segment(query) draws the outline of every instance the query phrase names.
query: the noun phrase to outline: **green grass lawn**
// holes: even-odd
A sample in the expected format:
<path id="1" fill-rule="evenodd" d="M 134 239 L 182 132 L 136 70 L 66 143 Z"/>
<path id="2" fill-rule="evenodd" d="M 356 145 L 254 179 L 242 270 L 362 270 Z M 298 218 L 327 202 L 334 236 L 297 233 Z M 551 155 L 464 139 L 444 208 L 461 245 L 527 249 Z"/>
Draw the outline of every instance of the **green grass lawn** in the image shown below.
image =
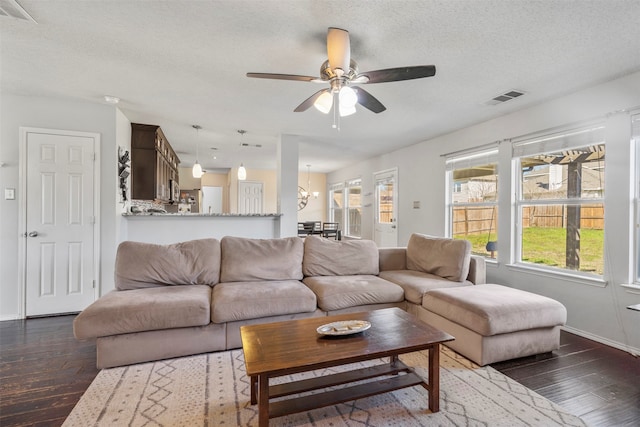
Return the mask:
<path id="1" fill-rule="evenodd" d="M 524 230 L 522 256 L 523 261 L 528 262 L 562 268 L 566 267 L 565 251 L 566 243 L 566 230 L 562 228 L 547 228 L 529 227 Z M 603 230 L 582 229 L 581 233 L 580 250 L 580 271 L 591 272 L 597 274 L 603 274 L 603 256 L 604 234 Z M 477 234 L 479 235 L 457 236 L 455 238 L 468 239 L 472 245 L 472 253 L 485 256 L 489 255 L 485 248 L 488 236 L 487 234 Z M 495 239 L 494 233 L 491 240 Z"/>

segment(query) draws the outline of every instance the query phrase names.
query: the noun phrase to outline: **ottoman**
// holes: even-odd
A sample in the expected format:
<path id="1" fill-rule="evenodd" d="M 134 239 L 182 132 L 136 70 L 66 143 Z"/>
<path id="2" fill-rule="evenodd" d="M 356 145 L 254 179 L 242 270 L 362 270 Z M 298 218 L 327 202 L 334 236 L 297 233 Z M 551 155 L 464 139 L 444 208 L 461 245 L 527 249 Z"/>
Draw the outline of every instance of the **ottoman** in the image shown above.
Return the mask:
<path id="1" fill-rule="evenodd" d="M 493 284 L 480 285 L 430 290 L 425 294 L 419 316 L 425 322 L 454 336 L 456 339 L 446 345 L 481 366 L 505 360 L 549 352 L 559 348 L 560 327 L 565 324 L 567 315 L 565 307 L 560 303 L 550 298 L 509 287 Z"/>

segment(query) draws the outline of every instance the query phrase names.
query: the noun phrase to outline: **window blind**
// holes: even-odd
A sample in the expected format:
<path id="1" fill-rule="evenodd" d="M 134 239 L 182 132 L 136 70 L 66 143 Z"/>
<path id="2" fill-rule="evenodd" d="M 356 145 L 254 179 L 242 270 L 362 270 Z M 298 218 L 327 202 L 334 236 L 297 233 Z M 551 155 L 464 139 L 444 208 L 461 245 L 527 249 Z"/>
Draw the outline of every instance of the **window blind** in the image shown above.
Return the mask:
<path id="1" fill-rule="evenodd" d="M 486 150 L 473 153 L 469 153 L 459 156 L 447 158 L 446 163 L 446 171 L 452 171 L 458 169 L 465 169 L 490 164 L 497 164 L 498 160 L 498 149 L 496 148 L 491 150 Z"/>
<path id="2" fill-rule="evenodd" d="M 558 152 L 580 147 L 603 144 L 605 143 L 605 129 L 604 125 L 595 125 L 587 128 L 568 130 L 534 138 L 515 142 L 513 144 L 513 157 L 519 157 L 530 156 L 548 153 Z"/>

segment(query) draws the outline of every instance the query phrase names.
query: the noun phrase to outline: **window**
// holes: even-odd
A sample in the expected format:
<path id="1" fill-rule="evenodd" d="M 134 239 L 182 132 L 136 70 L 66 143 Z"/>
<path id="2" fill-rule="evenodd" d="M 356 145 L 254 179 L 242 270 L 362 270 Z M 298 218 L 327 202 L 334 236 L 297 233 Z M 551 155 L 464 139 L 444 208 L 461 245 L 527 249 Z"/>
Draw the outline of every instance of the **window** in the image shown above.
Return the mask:
<path id="1" fill-rule="evenodd" d="M 361 179 L 358 179 L 347 182 L 347 192 L 346 205 L 348 214 L 347 219 L 346 235 L 352 237 L 361 237 L 362 202 L 362 190 Z"/>
<path id="2" fill-rule="evenodd" d="M 344 184 L 335 184 L 330 187 L 329 192 L 330 201 L 329 212 L 329 217 L 331 222 L 339 223 L 339 229 L 344 230 L 343 223 L 344 225 L 344 208 Z"/>
<path id="3" fill-rule="evenodd" d="M 492 149 L 451 157 L 446 160 L 447 180 L 449 191 L 448 197 L 449 235 L 457 239 L 465 239 L 471 241 L 473 254 L 495 258 L 497 253 L 497 217 L 498 187 L 498 151 L 496 147 Z"/>
<path id="4" fill-rule="evenodd" d="M 635 150 L 635 243 L 636 264 L 635 273 L 635 282 L 640 284 L 640 114 L 632 116 L 632 139 Z"/>
<path id="5" fill-rule="evenodd" d="M 604 125 L 585 128 L 556 133 L 514 143 L 513 152 L 517 173 L 516 220 L 516 258 L 518 262 L 537 264 L 541 266 L 602 275 L 604 266 L 604 199 L 605 155 Z"/>

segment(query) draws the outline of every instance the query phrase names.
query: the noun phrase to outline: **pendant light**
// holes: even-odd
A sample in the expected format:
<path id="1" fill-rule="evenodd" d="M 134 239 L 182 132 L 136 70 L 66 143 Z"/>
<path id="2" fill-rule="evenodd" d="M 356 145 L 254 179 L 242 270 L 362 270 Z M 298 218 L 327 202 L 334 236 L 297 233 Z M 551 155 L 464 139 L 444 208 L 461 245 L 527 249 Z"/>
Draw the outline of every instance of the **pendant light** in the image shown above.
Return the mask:
<path id="1" fill-rule="evenodd" d="M 242 181 L 246 180 L 247 176 L 247 172 L 242 162 L 241 162 L 240 166 L 238 169 L 237 176 L 238 181 Z M 242 141 L 243 136 L 246 132 L 246 130 L 237 130 L 237 132 L 241 135 L 241 139 Z M 242 146 L 242 142 L 241 141 L 241 146 Z"/>
<path id="2" fill-rule="evenodd" d="M 308 183 L 307 181 L 308 187 L 308 193 L 307 191 L 303 191 L 302 193 L 303 197 L 308 199 L 311 194 L 316 200 L 319 196 L 319 192 L 317 191 L 311 191 L 310 170 L 311 165 L 307 164 L 307 175 Z"/>
<path id="3" fill-rule="evenodd" d="M 196 139 L 197 154 L 195 163 L 194 164 L 192 170 L 192 174 L 194 178 L 201 178 L 203 174 L 203 171 L 201 166 L 198 161 L 199 157 L 199 142 L 198 138 L 199 134 L 199 130 L 201 129 L 201 126 L 197 125 L 192 125 L 193 128 L 196 129 L 197 134 Z"/>
<path id="4" fill-rule="evenodd" d="M 247 176 L 246 168 L 242 165 L 244 164 L 242 162 L 240 166 L 238 169 L 238 175 L 237 173 L 238 180 L 242 181 L 246 180 Z"/>

